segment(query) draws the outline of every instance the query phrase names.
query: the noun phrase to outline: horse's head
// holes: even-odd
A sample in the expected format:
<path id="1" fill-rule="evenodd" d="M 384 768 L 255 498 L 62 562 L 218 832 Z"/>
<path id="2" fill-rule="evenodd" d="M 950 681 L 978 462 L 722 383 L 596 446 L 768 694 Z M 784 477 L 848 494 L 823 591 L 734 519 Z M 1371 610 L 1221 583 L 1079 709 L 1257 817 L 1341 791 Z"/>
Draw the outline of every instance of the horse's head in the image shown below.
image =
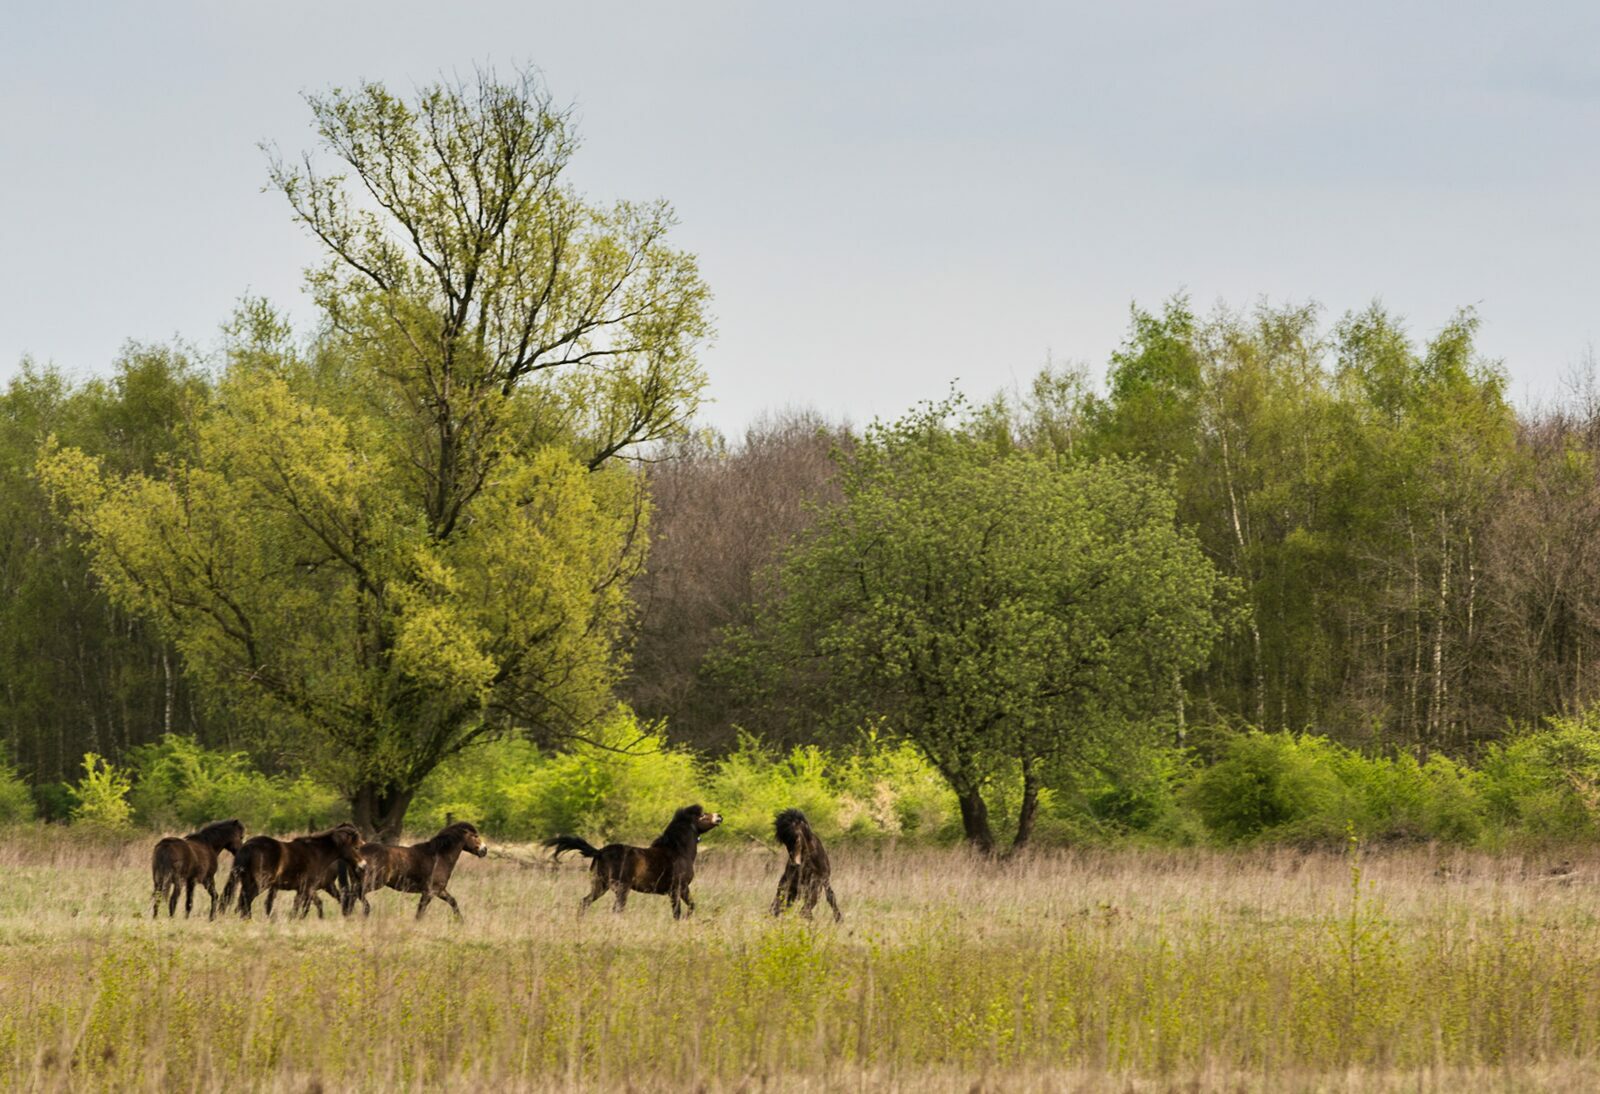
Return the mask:
<path id="1" fill-rule="evenodd" d="M 723 820 L 722 814 L 713 812 L 709 813 L 702 811 L 696 822 L 696 834 L 702 834 L 721 824 Z"/>
<path id="2" fill-rule="evenodd" d="M 451 825 L 439 833 L 434 842 L 438 845 L 437 841 L 458 842 L 462 849 L 479 857 L 487 856 L 488 846 L 474 824 L 462 821 Z"/>
<path id="3" fill-rule="evenodd" d="M 227 850 L 236 857 L 241 849 L 244 838 L 245 829 L 241 821 L 237 819 L 224 822 L 226 830 L 224 834 L 225 838 L 220 847 Z"/>
<path id="4" fill-rule="evenodd" d="M 366 861 L 361 851 L 363 837 L 358 827 L 345 821 L 328 832 L 337 856 L 359 880 L 364 874 L 366 869 Z"/>

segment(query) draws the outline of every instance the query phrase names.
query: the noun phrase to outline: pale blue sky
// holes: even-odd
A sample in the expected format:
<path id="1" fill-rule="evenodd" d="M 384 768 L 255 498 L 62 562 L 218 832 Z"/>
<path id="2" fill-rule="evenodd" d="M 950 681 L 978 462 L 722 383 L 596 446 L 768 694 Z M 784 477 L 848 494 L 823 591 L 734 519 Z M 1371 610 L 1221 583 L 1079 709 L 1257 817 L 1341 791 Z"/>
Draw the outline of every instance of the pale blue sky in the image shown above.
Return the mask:
<path id="1" fill-rule="evenodd" d="M 1480 308 L 1484 350 L 1505 360 L 1518 398 L 1549 396 L 1596 338 L 1600 272 L 1600 6 L 1576 3 L 984 3 L 354 3 L 39 3 L 8 13 L 0 57 L 0 379 L 27 353 L 83 375 L 106 367 L 123 341 L 182 337 L 206 346 L 241 293 L 261 293 L 305 315 L 299 273 L 315 252 L 264 183 L 263 139 L 293 152 L 310 144 L 302 91 L 374 77 L 403 88 L 479 62 L 538 64 L 557 99 L 577 103 L 585 142 L 573 176 L 593 197 L 669 198 L 715 292 L 719 340 L 706 354 L 716 424 L 737 428 L 765 407 L 797 402 L 860 421 L 941 393 L 953 377 L 975 396 L 1029 375 L 1050 355 L 1100 369 L 1125 330 L 1128 307 L 1187 289 L 1198 305 L 1318 299 L 1332 316 L 1380 297 L 1425 337 L 1462 304 Z"/>

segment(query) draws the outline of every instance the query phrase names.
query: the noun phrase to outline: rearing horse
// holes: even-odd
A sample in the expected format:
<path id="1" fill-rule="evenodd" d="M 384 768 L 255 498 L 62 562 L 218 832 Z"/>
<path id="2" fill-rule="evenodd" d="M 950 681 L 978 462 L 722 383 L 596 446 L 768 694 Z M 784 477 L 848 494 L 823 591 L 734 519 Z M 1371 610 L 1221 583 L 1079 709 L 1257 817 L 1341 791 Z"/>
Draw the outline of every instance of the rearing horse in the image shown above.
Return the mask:
<path id="1" fill-rule="evenodd" d="M 629 890 L 670 896 L 674 920 L 681 917 L 680 900 L 691 915 L 695 907 L 688 890 L 693 877 L 699 837 L 722 822 L 721 814 L 705 812 L 700 804 L 680 808 L 662 834 L 647 849 L 615 843 L 597 849 L 578 836 L 560 835 L 546 841 L 545 846 L 553 848 L 555 860 L 565 851 L 575 851 L 592 860 L 593 889 L 580 903 L 580 914 L 609 889 L 615 895 L 614 912 L 623 912 Z"/>

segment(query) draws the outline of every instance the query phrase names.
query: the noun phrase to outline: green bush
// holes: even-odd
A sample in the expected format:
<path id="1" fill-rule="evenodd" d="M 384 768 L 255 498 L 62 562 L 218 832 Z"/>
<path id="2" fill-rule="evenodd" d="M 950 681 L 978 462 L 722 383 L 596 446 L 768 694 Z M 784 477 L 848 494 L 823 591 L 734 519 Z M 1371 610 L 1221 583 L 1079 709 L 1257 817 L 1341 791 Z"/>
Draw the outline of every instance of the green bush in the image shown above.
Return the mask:
<path id="1" fill-rule="evenodd" d="M 12 767 L 0 762 L 0 824 L 15 824 L 28 822 L 35 818 L 35 804 L 28 786 Z"/>
<path id="2" fill-rule="evenodd" d="M 565 752 L 545 754 L 524 741 L 509 739 L 492 742 L 448 762 L 431 776 L 418 793 L 409 820 L 417 831 L 441 827 L 447 815 L 468 819 L 504 839 L 539 840 L 560 832 L 636 840 L 654 838 L 677 808 L 704 798 L 693 755 L 669 745 L 659 726 L 641 726 L 625 708 L 620 708 L 598 731 L 594 743 L 582 743 Z"/>
<path id="3" fill-rule="evenodd" d="M 244 753 L 208 750 L 192 739 L 168 733 L 158 742 L 131 750 L 130 757 L 136 775 L 129 799 L 137 822 L 156 829 L 197 828 L 213 820 L 238 818 L 249 833 L 279 833 L 329 827 L 348 812 L 338 792 L 306 776 L 268 776 L 255 768 Z"/>
<path id="4" fill-rule="evenodd" d="M 1337 839 L 1360 812 L 1359 799 L 1342 783 L 1335 765 L 1337 746 L 1321 738 L 1250 731 L 1236 736 L 1224 746 L 1222 760 L 1199 772 L 1188 788 L 1187 799 L 1209 831 L 1221 839 L 1234 842 L 1268 838 L 1307 840 Z"/>
<path id="5" fill-rule="evenodd" d="M 126 773 L 93 752 L 85 755 L 82 762 L 85 774 L 73 788 L 76 804 L 72 812 L 73 821 L 86 827 L 106 832 L 124 832 L 131 829 L 133 812 L 127 797 L 132 785 Z"/>
<path id="6" fill-rule="evenodd" d="M 908 742 L 888 742 L 869 730 L 856 748 L 830 765 L 831 785 L 836 786 L 840 802 L 833 818 L 841 834 L 855 837 L 954 840 L 961 836 L 959 805 L 954 793 L 927 759 Z"/>

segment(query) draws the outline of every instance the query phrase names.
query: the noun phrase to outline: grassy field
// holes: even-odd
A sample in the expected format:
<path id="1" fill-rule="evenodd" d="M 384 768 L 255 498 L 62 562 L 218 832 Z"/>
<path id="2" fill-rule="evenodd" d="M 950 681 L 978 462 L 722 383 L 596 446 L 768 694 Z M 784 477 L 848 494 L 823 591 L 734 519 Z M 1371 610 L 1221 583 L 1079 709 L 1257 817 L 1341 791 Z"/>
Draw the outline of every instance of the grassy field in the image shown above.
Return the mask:
<path id="1" fill-rule="evenodd" d="M 1595 898 L 1600 862 L 1581 861 L 1567 882 L 1544 877 L 1550 858 L 1488 857 L 1425 849 L 1362 855 L 1197 852 L 1052 854 L 996 865 L 953 852 L 835 849 L 844 925 L 775 922 L 764 914 L 781 862 L 776 854 L 710 837 L 703 848 L 694 919 L 674 924 L 665 899 L 635 895 L 621 918 L 599 906 L 581 921 L 574 913 L 587 879 L 578 864 L 551 869 L 528 848 L 500 848 L 488 860 L 463 859 L 452 887 L 467 917 L 459 926 L 437 902 L 420 925 L 412 920 L 415 897 L 378 894 L 371 920 L 149 920 L 148 841 L 119 847 L 7 838 L 0 857 L 0 1089 L 170 1090 L 519 1089 L 1383 1090 L 1600 1088 L 1600 925 Z"/>

